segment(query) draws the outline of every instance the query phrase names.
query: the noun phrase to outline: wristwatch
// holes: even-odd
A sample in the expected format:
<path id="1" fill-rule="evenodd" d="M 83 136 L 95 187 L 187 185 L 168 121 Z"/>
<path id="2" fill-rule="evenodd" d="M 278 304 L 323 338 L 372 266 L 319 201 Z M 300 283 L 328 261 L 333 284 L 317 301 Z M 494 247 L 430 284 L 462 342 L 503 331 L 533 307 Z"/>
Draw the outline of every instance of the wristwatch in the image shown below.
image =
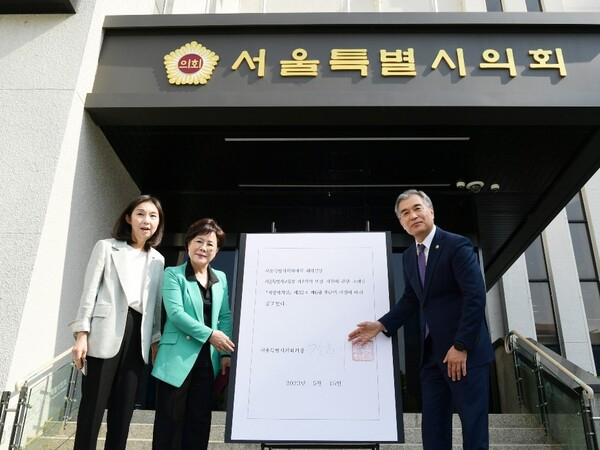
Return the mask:
<path id="1" fill-rule="evenodd" d="M 454 348 L 459 351 L 465 351 L 466 349 L 465 345 L 462 342 L 456 341 L 453 345 Z"/>

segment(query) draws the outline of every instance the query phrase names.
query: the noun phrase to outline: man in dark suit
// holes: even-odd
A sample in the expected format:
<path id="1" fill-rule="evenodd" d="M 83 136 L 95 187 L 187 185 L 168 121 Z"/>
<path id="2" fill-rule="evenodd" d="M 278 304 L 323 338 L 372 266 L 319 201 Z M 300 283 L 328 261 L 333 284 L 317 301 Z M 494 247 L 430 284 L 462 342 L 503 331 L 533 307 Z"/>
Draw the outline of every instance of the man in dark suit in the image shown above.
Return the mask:
<path id="1" fill-rule="evenodd" d="M 432 202 L 424 192 L 412 189 L 404 192 L 396 200 L 395 211 L 404 230 L 414 237 L 416 242 L 403 253 L 405 288 L 403 295 L 393 308 L 375 322 L 361 322 L 347 337 L 353 344 L 361 345 L 374 338 L 381 332 L 390 337 L 415 312 L 420 311 L 421 335 L 423 340 L 421 360 L 422 408 L 422 433 L 424 450 L 450 450 L 452 446 L 452 415 L 455 410 L 461 419 L 463 435 L 463 448 L 468 450 L 489 449 L 488 418 L 489 388 L 489 363 L 494 359 L 491 344 L 484 318 L 486 291 L 479 264 L 470 241 L 465 237 L 447 232 L 434 225 L 434 212 Z"/>

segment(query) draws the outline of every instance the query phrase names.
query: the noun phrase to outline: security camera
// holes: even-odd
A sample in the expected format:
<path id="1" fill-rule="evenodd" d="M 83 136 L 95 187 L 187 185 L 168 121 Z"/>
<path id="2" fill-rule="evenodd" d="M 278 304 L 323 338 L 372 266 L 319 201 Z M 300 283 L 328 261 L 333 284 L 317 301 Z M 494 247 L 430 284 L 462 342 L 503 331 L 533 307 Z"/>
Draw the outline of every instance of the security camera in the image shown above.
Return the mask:
<path id="1" fill-rule="evenodd" d="M 481 181 L 471 181 L 473 182 L 469 182 L 466 186 L 466 188 L 470 190 L 471 192 L 476 193 L 480 192 L 484 185 L 485 184 Z"/>
<path id="2" fill-rule="evenodd" d="M 457 181 L 456 184 L 456 188 L 460 189 L 464 189 L 466 185 L 464 181 Z"/>
<path id="3" fill-rule="evenodd" d="M 490 185 L 490 190 L 493 192 L 498 192 L 500 189 L 500 185 L 496 183 Z"/>

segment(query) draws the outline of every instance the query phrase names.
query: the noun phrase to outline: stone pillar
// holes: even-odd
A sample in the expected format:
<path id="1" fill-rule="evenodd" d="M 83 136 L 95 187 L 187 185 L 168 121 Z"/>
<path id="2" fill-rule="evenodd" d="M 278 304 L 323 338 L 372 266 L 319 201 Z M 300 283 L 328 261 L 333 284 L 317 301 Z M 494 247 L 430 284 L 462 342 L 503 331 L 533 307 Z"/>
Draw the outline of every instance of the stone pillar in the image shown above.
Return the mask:
<path id="1" fill-rule="evenodd" d="M 563 209 L 542 234 L 555 305 L 555 309 L 563 351 L 563 356 L 580 367 L 594 374 L 596 373 L 589 335 L 585 310 L 582 297 L 566 212 Z"/>

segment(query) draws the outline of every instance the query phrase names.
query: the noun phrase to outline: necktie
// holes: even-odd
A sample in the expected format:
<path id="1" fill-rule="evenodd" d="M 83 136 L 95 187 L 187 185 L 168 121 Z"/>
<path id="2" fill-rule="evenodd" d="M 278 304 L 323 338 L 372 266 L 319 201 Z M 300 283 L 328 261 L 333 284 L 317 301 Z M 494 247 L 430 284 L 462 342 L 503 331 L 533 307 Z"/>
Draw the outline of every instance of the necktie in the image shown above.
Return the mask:
<path id="1" fill-rule="evenodd" d="M 422 285 L 424 285 L 426 267 L 426 263 L 425 248 L 424 244 L 419 244 L 417 245 L 418 249 L 418 265 L 420 277 Z"/>
<path id="2" fill-rule="evenodd" d="M 425 248 L 424 244 L 417 244 L 418 252 L 418 264 L 420 277 L 422 285 L 424 285 L 425 274 L 426 268 L 426 263 Z M 425 338 L 427 338 L 429 334 L 429 329 L 427 323 L 425 323 Z"/>

